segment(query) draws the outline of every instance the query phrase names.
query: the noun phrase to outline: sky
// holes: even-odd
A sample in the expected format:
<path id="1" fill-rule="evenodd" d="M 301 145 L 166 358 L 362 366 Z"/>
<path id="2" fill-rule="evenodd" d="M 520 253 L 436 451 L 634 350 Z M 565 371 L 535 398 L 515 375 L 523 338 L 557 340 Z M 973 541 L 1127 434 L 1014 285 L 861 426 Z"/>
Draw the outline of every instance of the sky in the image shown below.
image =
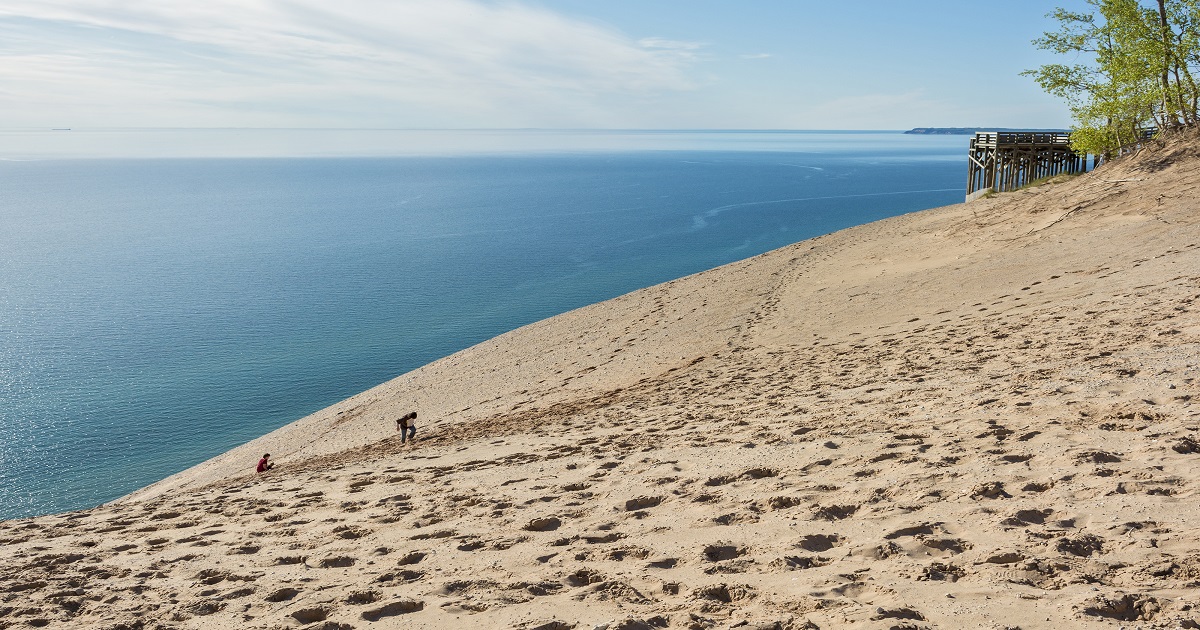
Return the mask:
<path id="1" fill-rule="evenodd" d="M 12 129 L 158 127 L 464 129 L 905 129 L 921 126 L 1068 127 L 1066 107 L 1018 73 L 1056 59 L 1032 46 L 1031 40 L 1054 26 L 1044 15 L 1056 6 L 1079 8 L 1084 1 L 984 0 L 512 0 L 0 0 L 0 127 Z"/>

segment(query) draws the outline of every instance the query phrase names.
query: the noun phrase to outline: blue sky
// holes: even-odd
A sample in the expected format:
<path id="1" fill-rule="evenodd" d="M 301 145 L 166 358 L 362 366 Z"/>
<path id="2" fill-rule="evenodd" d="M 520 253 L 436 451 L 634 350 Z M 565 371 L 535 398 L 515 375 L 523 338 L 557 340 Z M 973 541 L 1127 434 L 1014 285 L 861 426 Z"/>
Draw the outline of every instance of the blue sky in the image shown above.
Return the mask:
<path id="1" fill-rule="evenodd" d="M 449 128 L 902 129 L 917 126 L 1062 127 L 1070 123 L 1064 106 L 1017 73 L 1052 60 L 1029 41 L 1053 26 L 1044 16 L 1056 6 L 1079 8 L 1084 0 L 1062 2 L 949 0 L 910 1 L 706 0 L 216 0 L 2 0 L 0 12 L 0 124 L 6 128 L 89 127 Z"/>

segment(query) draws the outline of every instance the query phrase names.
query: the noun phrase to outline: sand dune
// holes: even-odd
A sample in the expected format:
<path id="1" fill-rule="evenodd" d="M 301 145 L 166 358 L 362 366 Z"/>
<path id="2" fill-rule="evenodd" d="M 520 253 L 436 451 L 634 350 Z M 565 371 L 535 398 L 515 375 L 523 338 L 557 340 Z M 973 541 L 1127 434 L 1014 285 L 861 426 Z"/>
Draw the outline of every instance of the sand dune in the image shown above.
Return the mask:
<path id="1" fill-rule="evenodd" d="M 1200 414 L 1193 401 L 1200 387 L 1200 155 L 1192 139 L 1056 184 L 891 219 L 825 236 L 533 324 L 400 377 L 114 503 L 93 510 L 0 523 L 0 628 L 521 628 L 527 630 L 685 628 L 1200 628 L 1196 595 L 1200 580 Z M 411 408 L 421 411 L 419 441 L 400 445 L 393 419 Z M 252 466 L 264 450 L 279 460 L 277 470 L 255 476 Z"/>

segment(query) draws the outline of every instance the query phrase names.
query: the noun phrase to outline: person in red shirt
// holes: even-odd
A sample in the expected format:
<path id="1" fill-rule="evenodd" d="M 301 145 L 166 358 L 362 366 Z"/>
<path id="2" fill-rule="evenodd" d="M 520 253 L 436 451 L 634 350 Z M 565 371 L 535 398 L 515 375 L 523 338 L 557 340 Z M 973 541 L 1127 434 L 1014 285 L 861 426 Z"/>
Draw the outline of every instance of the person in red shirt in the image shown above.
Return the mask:
<path id="1" fill-rule="evenodd" d="M 273 468 L 274 463 L 269 461 L 270 454 L 266 452 L 258 462 L 256 472 L 261 473 L 265 472 Z"/>

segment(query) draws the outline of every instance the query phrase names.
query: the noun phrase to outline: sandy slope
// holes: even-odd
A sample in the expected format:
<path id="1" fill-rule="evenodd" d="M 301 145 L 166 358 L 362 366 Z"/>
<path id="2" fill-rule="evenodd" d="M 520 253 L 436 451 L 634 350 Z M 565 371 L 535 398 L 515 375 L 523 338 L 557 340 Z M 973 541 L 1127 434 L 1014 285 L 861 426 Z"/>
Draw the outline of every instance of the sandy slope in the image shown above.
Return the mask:
<path id="1" fill-rule="evenodd" d="M 0 523 L 0 628 L 48 625 L 58 628 L 623 628 L 935 628 L 1200 627 L 1200 508 L 1200 413 L 1192 400 L 1200 391 L 1200 152 L 1181 143 L 1068 182 L 900 217 L 822 237 L 525 327 L 396 379 L 110 505 L 87 511 Z M 392 419 L 412 407 L 422 414 L 419 443 L 399 445 Z M 265 475 L 246 474 L 263 450 L 275 454 L 281 467 Z"/>

